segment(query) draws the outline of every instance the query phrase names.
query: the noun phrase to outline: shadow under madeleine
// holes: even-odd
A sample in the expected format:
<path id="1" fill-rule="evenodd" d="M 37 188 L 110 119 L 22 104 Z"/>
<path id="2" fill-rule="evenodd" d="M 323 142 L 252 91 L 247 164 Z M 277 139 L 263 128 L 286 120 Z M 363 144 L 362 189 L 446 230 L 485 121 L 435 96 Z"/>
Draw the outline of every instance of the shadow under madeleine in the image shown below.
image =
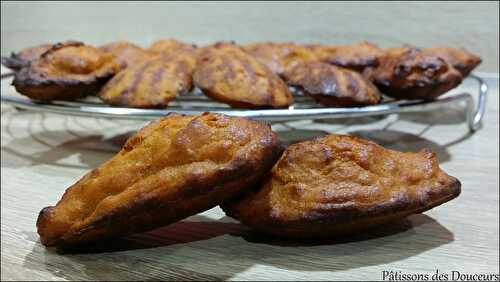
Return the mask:
<path id="1" fill-rule="evenodd" d="M 26 257 L 24 263 L 26 267 L 47 269 L 56 276 L 67 279 L 123 279 L 127 280 L 162 279 L 197 279 L 213 280 L 228 279 L 256 265 L 265 265 L 292 271 L 338 271 L 388 263 L 403 260 L 448 243 L 454 240 L 453 233 L 429 216 L 419 213 L 403 220 L 380 226 L 352 236 L 320 241 L 297 241 L 274 238 L 255 233 L 240 224 L 226 218 L 215 220 L 203 216 L 199 216 L 148 232 L 129 236 L 69 251 L 61 252 L 46 248 L 37 243 Z M 60 266 L 69 264 L 79 268 L 80 272 L 62 271 Z"/>
<path id="2" fill-rule="evenodd" d="M 50 250 L 60 254 L 77 253 L 90 253 L 117 252 L 138 249 L 146 249 L 200 241 L 223 235 L 241 235 L 248 232 L 248 228 L 241 224 L 228 218 L 217 220 L 201 215 L 195 215 L 184 220 L 146 232 L 133 234 L 127 236 L 96 242 L 92 242 L 64 248 L 49 248 Z"/>

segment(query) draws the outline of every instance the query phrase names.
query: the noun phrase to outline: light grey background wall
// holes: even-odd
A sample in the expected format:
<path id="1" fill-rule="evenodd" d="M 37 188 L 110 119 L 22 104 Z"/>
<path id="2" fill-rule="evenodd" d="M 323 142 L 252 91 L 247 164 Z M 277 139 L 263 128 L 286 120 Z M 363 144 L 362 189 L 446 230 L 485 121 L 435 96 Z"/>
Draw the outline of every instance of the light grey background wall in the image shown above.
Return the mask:
<path id="1" fill-rule="evenodd" d="M 108 2 L 51 3 L 1 2 L 1 55 L 38 43 L 76 39 L 92 44 L 101 44 L 112 40 L 125 39 L 146 46 L 156 39 L 164 37 L 172 37 L 200 44 L 221 40 L 232 40 L 244 42 L 265 40 L 334 43 L 348 43 L 363 40 L 373 41 L 384 47 L 410 43 L 421 46 L 441 44 L 464 47 L 481 55 L 484 61 L 479 71 L 499 72 L 499 2 L 450 2 L 374 3 L 312 2 L 236 3 L 166 3 L 152 2 L 128 3 Z"/>

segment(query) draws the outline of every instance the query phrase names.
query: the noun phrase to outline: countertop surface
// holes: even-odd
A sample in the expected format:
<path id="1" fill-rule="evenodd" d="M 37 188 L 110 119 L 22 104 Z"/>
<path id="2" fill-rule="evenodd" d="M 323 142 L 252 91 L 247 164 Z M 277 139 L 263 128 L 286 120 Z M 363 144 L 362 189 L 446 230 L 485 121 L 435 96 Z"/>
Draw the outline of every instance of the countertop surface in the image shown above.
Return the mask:
<path id="1" fill-rule="evenodd" d="M 462 181 L 462 193 L 457 199 L 429 211 L 348 239 L 326 243 L 273 241 L 255 235 L 237 222 L 225 216 L 218 207 L 176 223 L 147 233 L 130 236 L 91 249 L 74 253 L 63 253 L 43 247 L 36 232 L 35 221 L 42 207 L 55 204 L 66 188 L 87 172 L 115 154 L 128 136 L 145 124 L 140 121 L 65 116 L 31 111 L 20 111 L 2 102 L 1 111 L 1 280 L 137 280 L 182 279 L 212 280 L 216 279 L 289 280 L 309 279 L 374 280 L 382 279 L 383 271 L 392 271 L 397 274 L 432 274 L 436 272 L 451 275 L 454 270 L 462 274 L 499 272 L 499 123 L 498 75 L 486 77 L 490 87 L 484 126 L 474 134 L 470 134 L 466 125 L 463 107 L 458 105 L 431 112 L 396 114 L 381 117 L 333 120 L 304 121 L 273 125 L 285 142 L 292 142 L 330 133 L 348 133 L 370 139 L 390 148 L 407 151 L 415 151 L 426 147 L 435 151 L 444 170 Z M 462 91 L 477 92 L 476 85 L 466 81 L 455 93 Z M 2 95 L 14 93 L 8 81 L 2 81 Z"/>

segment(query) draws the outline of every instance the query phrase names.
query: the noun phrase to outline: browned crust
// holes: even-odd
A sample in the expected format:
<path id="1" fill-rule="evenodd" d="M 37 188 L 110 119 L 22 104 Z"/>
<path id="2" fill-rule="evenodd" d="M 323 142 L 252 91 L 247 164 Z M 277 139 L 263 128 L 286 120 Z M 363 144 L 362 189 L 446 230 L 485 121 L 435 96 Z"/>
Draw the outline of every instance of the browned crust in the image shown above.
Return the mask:
<path id="1" fill-rule="evenodd" d="M 98 95 L 105 103 L 116 106 L 122 106 L 138 108 L 165 108 L 176 96 L 186 94 L 193 88 L 192 79 L 193 66 L 191 61 L 186 60 L 179 56 L 156 56 L 121 71 L 107 83 Z"/>
<path id="2" fill-rule="evenodd" d="M 289 42 L 287 43 L 261 42 L 257 43 L 253 43 L 242 46 L 246 51 L 257 59 L 257 60 L 265 65 L 277 75 L 282 76 L 287 72 L 299 64 L 318 60 L 315 54 L 311 49 L 301 45 Z"/>
<path id="3" fill-rule="evenodd" d="M 67 190 L 55 207 L 47 207 L 42 210 L 37 221 L 38 232 L 43 244 L 49 246 L 64 246 L 88 242 L 147 230 L 172 223 L 186 217 L 214 207 L 227 197 L 232 197 L 251 186 L 266 174 L 278 158 L 281 151 L 277 138 L 268 125 L 240 118 L 233 118 L 217 114 L 205 114 L 197 117 L 170 115 L 145 127 L 127 141 L 120 153 L 112 159 L 92 171 Z M 139 177 L 136 184 L 127 183 L 123 191 L 113 191 L 119 187 L 102 186 L 101 195 L 92 194 L 88 197 L 98 197 L 95 204 L 91 204 L 92 199 L 80 199 L 88 185 L 98 185 L 100 177 L 110 177 L 110 165 L 125 165 L 128 161 L 125 156 L 137 150 L 143 150 L 160 145 L 168 140 L 151 140 L 151 135 L 159 138 L 164 134 L 171 134 L 172 147 L 161 150 L 182 150 L 170 153 L 181 163 L 172 165 L 172 170 L 165 171 L 163 166 L 157 172 L 151 171 L 153 176 Z M 160 161 L 146 166 L 152 169 L 163 162 L 172 162 L 167 151 L 152 153 Z M 82 201 L 89 206 L 89 210 L 82 213 L 75 213 L 76 206 L 72 201 Z M 198 131 L 206 133 L 210 126 L 215 135 L 197 137 Z M 224 130 L 237 130 L 233 136 L 224 138 Z M 228 146 L 227 150 L 215 150 L 213 141 L 221 146 Z M 110 197 L 116 197 L 120 202 L 108 201 Z M 224 139 L 210 140 L 210 136 Z M 116 178 L 112 183 L 120 183 L 120 179 Z M 141 158 L 148 158 L 145 154 L 140 153 Z M 200 145 L 189 145 L 191 141 Z M 170 133 L 163 133 L 169 127 Z M 181 146 L 187 146 L 186 152 Z M 146 189 L 133 191 L 129 189 Z M 192 151 L 191 146 L 198 149 Z"/>
<path id="4" fill-rule="evenodd" d="M 148 50 L 154 52 L 162 53 L 168 55 L 175 53 L 179 51 L 188 51 L 194 52 L 197 48 L 196 44 L 191 44 L 180 41 L 173 39 L 161 39 L 156 41 L 150 46 Z"/>
<path id="5" fill-rule="evenodd" d="M 445 60 L 461 73 L 463 77 L 468 76 L 472 70 L 476 68 L 482 61 L 482 60 L 479 56 L 468 51 L 462 48 L 461 49 L 442 46 L 437 46 L 439 47 L 427 48 L 423 50 L 429 54 L 433 54 Z"/>
<path id="6" fill-rule="evenodd" d="M 32 47 L 26 48 L 17 53 L 13 53 L 8 57 L 1 57 L 1 63 L 6 67 L 16 71 L 20 70 L 21 68 L 29 65 L 33 61 L 37 59 L 44 53 L 52 47 L 52 44 L 47 43 Z"/>
<path id="7" fill-rule="evenodd" d="M 398 99 L 418 99 L 429 100 L 434 99 L 459 85 L 463 79 L 462 75 L 452 66 L 443 59 L 429 52 L 417 48 L 407 47 L 402 48 L 395 48 L 387 50 L 385 55 L 381 59 L 381 64 L 375 69 L 371 75 L 376 86 L 385 94 Z"/>
<path id="8" fill-rule="evenodd" d="M 253 176 L 242 176 L 240 179 L 225 183 L 223 181 L 228 179 L 227 173 L 223 172 L 205 177 L 194 179 L 195 178 L 187 179 L 184 185 L 190 189 L 184 194 L 180 194 L 176 195 L 177 200 L 169 198 L 163 199 L 161 198 L 145 197 L 137 199 L 129 205 L 112 211 L 105 216 L 95 219 L 95 221 L 84 228 L 65 233 L 62 237 L 51 241 L 46 241 L 42 239 L 43 244 L 49 246 L 65 246 L 84 243 L 114 237 L 151 230 L 155 228 L 167 225 L 212 208 L 225 199 L 229 195 L 237 194 L 240 190 L 242 186 L 250 186 L 262 177 L 263 172 L 257 170 Z M 40 213 L 37 225 L 41 228 L 50 223 L 47 223 L 52 207 L 46 207 Z M 192 191 L 200 191 L 205 190 L 203 195 L 198 195 Z M 213 183 L 214 186 L 208 187 L 205 183 Z M 264 162 L 264 166 L 269 164 Z"/>
<path id="9" fill-rule="evenodd" d="M 294 86 L 306 94 L 312 97 L 318 102 L 323 105 L 337 107 L 353 107 L 378 104 L 381 100 L 381 96 L 376 87 L 359 73 L 324 63 L 318 62 L 308 62 L 297 66 L 285 74 L 285 79 L 288 85 Z"/>
<path id="10" fill-rule="evenodd" d="M 423 212 L 453 199 L 460 194 L 460 182 L 439 169 L 435 155 L 427 150 L 416 153 L 402 153 L 384 149 L 372 142 L 349 136 L 330 136 L 295 144 L 287 149 L 273 168 L 271 175 L 264 185 L 225 202 L 221 206 L 228 215 L 238 219 L 243 223 L 260 232 L 280 237 L 297 238 L 327 238 L 359 232 L 371 227 L 390 222 L 417 213 Z M 387 183 L 388 172 L 393 179 Z M 419 169 L 422 171 L 411 171 L 407 168 Z M 310 179 L 301 177 L 310 174 Z M 333 177 L 338 172 L 338 178 Z M 361 181 L 362 186 L 355 181 Z"/>
<path id="11" fill-rule="evenodd" d="M 100 46 L 99 49 L 107 53 L 114 55 L 118 64 L 120 65 L 122 70 L 128 66 L 133 66 L 137 64 L 154 56 L 154 54 L 132 43 L 125 41 L 116 41 Z"/>
<path id="12" fill-rule="evenodd" d="M 329 45 L 313 44 L 308 46 L 316 55 L 319 60 L 323 62 L 346 68 L 359 72 L 361 72 L 368 67 L 376 67 L 379 63 L 379 59 L 383 52 L 376 44 L 365 41 L 348 45 Z"/>
<path id="13" fill-rule="evenodd" d="M 283 81 L 268 68 L 246 52 L 240 47 L 234 44 L 226 43 L 217 43 L 217 44 L 203 48 L 198 56 L 196 67 L 193 77 L 194 84 L 203 91 L 204 94 L 214 99 L 230 105 L 234 107 L 255 108 L 280 108 L 287 107 L 293 103 L 293 98 L 286 85 Z"/>
<path id="14" fill-rule="evenodd" d="M 59 43 L 54 45 L 44 53 L 39 58 L 17 72 L 12 84 L 13 84 L 18 92 L 33 99 L 50 101 L 51 100 L 71 100 L 80 98 L 94 93 L 112 77 L 118 69 L 118 66 L 114 60 L 113 56 L 105 54 L 96 48 L 82 44 L 84 43 L 71 41 L 72 42 Z M 85 73 L 74 73 L 72 67 L 78 68 L 81 65 L 85 65 L 90 64 L 96 65 L 96 69 Z M 74 53 L 64 56 L 58 54 L 58 52 L 65 52 L 70 48 L 74 48 L 83 54 L 81 58 Z M 92 57 L 95 61 L 87 61 L 88 57 Z"/>
<path id="15" fill-rule="evenodd" d="M 325 239 L 348 235 L 367 230 L 374 227 L 399 220 L 414 214 L 422 213 L 449 201 L 459 196 L 461 191 L 461 183 L 456 179 L 449 186 L 444 188 L 450 192 L 432 203 L 428 203 L 422 206 L 412 203 L 413 206 L 405 206 L 405 204 L 411 204 L 405 198 L 395 199 L 395 203 L 387 203 L 376 208 L 369 213 L 355 209 L 347 209 L 341 213 L 334 217 L 326 217 L 322 216 L 321 218 L 311 217 L 307 219 L 282 222 L 279 218 L 265 221 L 260 218 L 260 222 L 246 222 L 247 218 L 242 216 L 229 205 L 221 205 L 227 215 L 239 220 L 248 225 L 256 231 L 278 237 L 282 237 L 300 239 Z"/>

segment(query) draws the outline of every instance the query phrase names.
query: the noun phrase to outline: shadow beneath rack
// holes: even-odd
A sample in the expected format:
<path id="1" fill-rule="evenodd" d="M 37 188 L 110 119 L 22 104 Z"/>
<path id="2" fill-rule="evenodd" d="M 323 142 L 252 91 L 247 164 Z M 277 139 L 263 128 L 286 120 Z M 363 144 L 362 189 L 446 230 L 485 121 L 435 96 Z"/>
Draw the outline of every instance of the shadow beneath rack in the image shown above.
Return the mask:
<path id="1" fill-rule="evenodd" d="M 346 118 L 324 119 L 319 119 L 315 120 L 316 123 L 327 124 L 340 124 L 345 126 L 354 125 L 368 125 L 382 120 L 386 118 L 387 115 L 380 115 L 376 116 L 359 117 L 355 118 Z"/>
<path id="2" fill-rule="evenodd" d="M 415 123 L 427 125 L 431 126 L 438 125 L 450 125 L 457 124 L 466 123 L 466 115 L 465 110 L 463 106 L 455 105 L 451 105 L 447 107 L 436 111 L 432 111 L 409 113 L 399 113 L 399 120 L 408 121 Z"/>
<path id="3" fill-rule="evenodd" d="M 17 138 L 1 147 L 2 159 L 2 165 L 8 167 L 35 166 L 45 164 L 58 167 L 76 168 L 89 169 L 97 166 L 117 153 L 123 145 L 127 139 L 134 132 L 129 132 L 117 135 L 110 138 L 105 138 L 101 135 L 89 135 L 85 136 L 85 132 L 79 132 L 84 136 L 80 137 L 75 137 L 67 141 L 57 144 L 61 140 L 71 138 L 66 131 L 45 131 L 22 138 Z M 63 161 L 70 157 L 77 157 L 79 164 L 74 164 Z M 34 147 L 44 147 L 44 150 L 37 150 L 34 152 L 29 152 Z"/>
<path id="4" fill-rule="evenodd" d="M 99 119 L 89 121 L 75 117 L 65 117 L 57 122 L 64 123 L 61 130 L 51 130 L 45 114 L 26 111 L 19 112 L 13 109 L 2 110 L 3 119 L 2 130 L 11 140 L 6 144 L 2 143 L 1 151 L 2 155 L 2 165 L 8 167 L 34 166 L 44 164 L 62 167 L 89 169 L 97 166 L 117 153 L 125 142 L 135 131 L 127 131 L 108 137 L 104 137 L 104 132 L 109 128 L 121 128 L 124 121 L 111 121 Z M 444 144 L 439 144 L 422 136 L 436 125 L 452 125 L 466 122 L 463 110 L 458 107 L 449 107 L 439 111 L 430 112 L 397 114 L 397 121 L 386 122 L 387 116 L 316 120 L 310 125 L 294 126 L 294 122 L 286 123 L 276 123 L 284 129 L 277 131 L 284 146 L 332 133 L 343 132 L 371 140 L 389 148 L 404 151 L 417 151 L 426 147 L 436 152 L 440 162 L 447 162 L 451 157 L 446 149 L 471 137 L 469 132 Z M 419 125 L 426 125 L 424 129 L 416 133 L 403 132 L 389 128 L 400 122 L 409 122 Z M 360 125 L 374 129 L 350 129 Z M 77 158 L 78 162 L 65 160 L 69 158 Z M 385 127 L 380 128 L 383 123 L 387 123 Z M 20 122 L 24 122 L 24 126 L 19 126 Z"/>
<path id="5" fill-rule="evenodd" d="M 44 165 L 49 165 L 59 167 L 87 169 L 95 167 L 111 157 L 119 151 L 129 136 L 134 133 L 136 128 L 141 128 L 141 121 L 113 120 L 98 118 L 83 118 L 71 116 L 58 117 L 50 114 L 28 111 L 20 111 L 12 108 L 2 109 L 2 144 L 1 148 L 2 166 L 9 167 L 18 167 Z M 111 131 L 117 134 L 109 134 Z"/>
<path id="6" fill-rule="evenodd" d="M 284 270 L 297 271 L 341 271 L 374 265 L 381 265 L 404 260 L 453 241 L 455 236 L 450 231 L 429 216 L 420 214 L 412 216 L 407 219 L 367 231 L 359 235 L 347 238 L 327 241 L 298 241 L 282 240 L 252 233 L 245 227 L 237 223 L 229 222 L 225 219 L 216 220 L 201 216 L 196 216 L 196 221 L 185 220 L 153 231 L 116 240 L 98 250 L 87 251 L 83 250 L 62 253 L 47 249 L 37 243 L 25 258 L 24 263 L 25 267 L 39 271 L 47 271 L 57 277 L 73 280 L 123 280 L 151 280 L 174 279 L 218 280 L 229 279 L 257 265 L 268 266 Z"/>

